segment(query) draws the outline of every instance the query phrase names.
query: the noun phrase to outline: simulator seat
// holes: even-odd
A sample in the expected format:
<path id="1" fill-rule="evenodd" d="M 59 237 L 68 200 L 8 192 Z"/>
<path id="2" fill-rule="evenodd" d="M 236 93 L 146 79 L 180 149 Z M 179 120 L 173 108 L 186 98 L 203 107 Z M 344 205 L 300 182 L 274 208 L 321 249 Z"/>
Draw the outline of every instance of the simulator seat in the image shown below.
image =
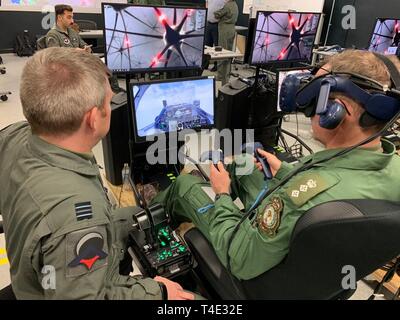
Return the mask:
<path id="1" fill-rule="evenodd" d="M 312 208 L 299 219 L 293 231 L 290 242 L 290 251 L 284 260 L 278 265 L 257 277 L 249 280 L 241 281 L 229 275 L 228 271 L 221 263 L 209 242 L 197 228 L 192 229 L 185 234 L 185 239 L 198 264 L 197 272 L 201 280 L 211 287 L 218 298 L 227 299 L 347 299 L 354 293 L 355 289 L 343 288 L 342 282 L 346 283 L 350 273 L 344 266 L 354 266 L 356 281 L 362 279 L 400 254 L 400 204 L 381 200 L 344 200 L 325 203 Z"/>

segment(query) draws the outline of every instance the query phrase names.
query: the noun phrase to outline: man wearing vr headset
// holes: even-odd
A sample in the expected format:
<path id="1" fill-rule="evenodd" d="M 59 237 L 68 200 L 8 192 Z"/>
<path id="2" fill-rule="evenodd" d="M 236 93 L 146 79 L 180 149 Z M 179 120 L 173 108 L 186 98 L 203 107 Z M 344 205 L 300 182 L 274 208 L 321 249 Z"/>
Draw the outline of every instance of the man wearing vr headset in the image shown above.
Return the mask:
<path id="1" fill-rule="evenodd" d="M 289 79 L 282 90 L 291 96 L 292 105 L 286 101 L 286 111 L 301 111 L 311 118 L 314 135 L 327 149 L 305 158 L 294 166 L 279 160 L 276 156 L 261 150 L 258 151 L 268 162 L 274 177 L 266 182 L 261 171 L 261 163 L 255 163 L 258 169 L 247 175 L 236 175 L 238 162 L 228 165 L 227 170 L 219 162 L 218 169 L 211 165 L 210 183 L 217 196 L 214 203 L 201 188 L 207 184 L 192 176 L 182 176 L 165 192 L 157 196 L 156 201 L 163 203 L 166 209 L 176 220 L 193 222 L 210 241 L 222 263 L 239 279 L 251 279 L 279 264 L 288 253 L 291 234 L 298 219 L 311 208 L 319 204 L 334 200 L 347 199 L 380 199 L 396 201 L 400 200 L 400 161 L 393 144 L 380 138 L 385 125 L 398 117 L 400 109 L 400 93 L 396 90 L 400 84 L 400 64 L 394 56 L 389 58 L 379 57 L 369 52 L 351 50 L 335 56 L 311 79 Z M 243 203 L 247 214 L 246 218 L 233 202 L 238 196 Z"/>

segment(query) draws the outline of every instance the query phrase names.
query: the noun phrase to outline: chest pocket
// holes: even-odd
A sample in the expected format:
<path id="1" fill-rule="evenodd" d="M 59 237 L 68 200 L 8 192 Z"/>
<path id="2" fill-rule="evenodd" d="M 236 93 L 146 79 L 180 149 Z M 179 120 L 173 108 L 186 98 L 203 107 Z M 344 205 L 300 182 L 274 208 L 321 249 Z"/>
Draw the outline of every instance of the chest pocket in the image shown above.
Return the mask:
<path id="1" fill-rule="evenodd" d="M 79 41 L 77 37 L 71 37 L 71 42 L 74 48 L 75 47 L 79 47 Z"/>

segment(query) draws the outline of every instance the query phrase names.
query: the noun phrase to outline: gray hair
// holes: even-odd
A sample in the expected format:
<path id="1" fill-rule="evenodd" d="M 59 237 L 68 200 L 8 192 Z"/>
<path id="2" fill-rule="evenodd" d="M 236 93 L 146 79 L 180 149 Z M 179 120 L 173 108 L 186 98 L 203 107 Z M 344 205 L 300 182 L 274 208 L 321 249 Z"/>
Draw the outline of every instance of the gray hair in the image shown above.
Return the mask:
<path id="1" fill-rule="evenodd" d="M 20 97 L 24 114 L 32 128 L 32 132 L 36 134 L 47 134 L 56 135 L 73 133 L 80 127 L 85 113 L 93 107 L 103 108 L 105 100 L 109 71 L 103 62 L 94 55 L 71 48 L 63 48 L 55 47 L 41 50 L 28 60 L 23 70 L 20 89 Z"/>

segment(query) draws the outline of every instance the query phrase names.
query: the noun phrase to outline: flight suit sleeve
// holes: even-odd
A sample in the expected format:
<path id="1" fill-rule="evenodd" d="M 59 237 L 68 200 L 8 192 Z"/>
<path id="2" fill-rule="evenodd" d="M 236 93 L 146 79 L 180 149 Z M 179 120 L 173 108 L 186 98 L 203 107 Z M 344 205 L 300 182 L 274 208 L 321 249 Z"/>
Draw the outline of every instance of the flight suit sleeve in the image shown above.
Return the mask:
<path id="1" fill-rule="evenodd" d="M 219 20 L 226 15 L 229 14 L 229 10 L 227 6 L 225 5 L 223 8 L 216 11 L 214 13 L 215 18 Z"/>
<path id="2" fill-rule="evenodd" d="M 46 45 L 47 48 L 52 47 L 62 47 L 62 46 L 58 37 L 53 34 L 48 34 L 45 39 Z"/>
<path id="3" fill-rule="evenodd" d="M 79 48 L 83 48 L 88 45 L 81 37 L 81 36 L 78 35 L 79 43 Z"/>
<path id="4" fill-rule="evenodd" d="M 122 299 L 126 300 L 137 299 L 163 299 L 163 285 L 150 278 L 124 276 L 119 274 L 119 263 L 125 254 L 121 239 L 123 239 L 124 232 L 118 234 L 112 229 L 116 221 L 110 221 L 105 214 L 95 215 L 104 208 L 93 202 L 80 202 L 72 207 L 83 216 L 92 214 L 92 218 L 80 220 L 70 223 L 71 219 L 66 219 L 65 225 L 58 229 L 57 224 L 52 217 L 47 218 L 47 223 L 52 233 L 48 236 L 41 238 L 32 255 L 32 261 L 36 261 L 35 269 L 44 291 L 45 299 Z M 67 211 L 71 211 L 71 204 L 68 200 L 51 210 L 51 216 L 65 216 Z M 120 215 L 123 220 L 125 215 Z"/>

